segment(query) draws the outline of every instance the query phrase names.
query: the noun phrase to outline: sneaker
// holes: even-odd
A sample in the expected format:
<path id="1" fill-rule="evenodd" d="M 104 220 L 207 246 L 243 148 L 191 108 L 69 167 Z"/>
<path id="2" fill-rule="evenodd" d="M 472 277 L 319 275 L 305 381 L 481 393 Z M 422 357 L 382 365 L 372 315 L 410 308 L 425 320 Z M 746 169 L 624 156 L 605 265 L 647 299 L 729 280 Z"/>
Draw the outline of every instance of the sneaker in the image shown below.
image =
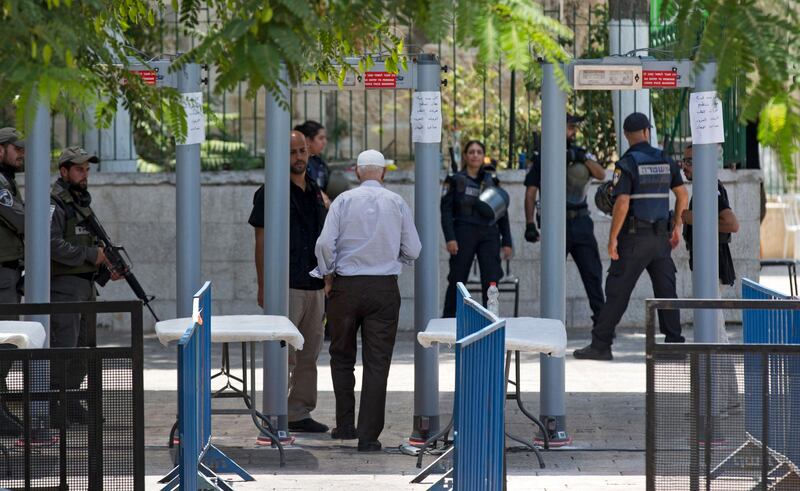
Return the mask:
<path id="1" fill-rule="evenodd" d="M 377 440 L 371 441 L 363 441 L 359 440 L 358 445 L 358 452 L 377 452 L 381 451 L 382 447 L 381 443 Z"/>
<path id="2" fill-rule="evenodd" d="M 347 425 L 335 428 L 331 431 L 331 435 L 332 439 L 347 440 L 353 440 L 358 438 L 356 428 L 352 425 Z"/>
<path id="3" fill-rule="evenodd" d="M 575 350 L 573 354 L 575 359 L 587 359 L 608 361 L 613 360 L 613 356 L 610 347 L 604 348 L 599 348 L 592 344 L 591 344 L 583 348 Z"/>
<path id="4" fill-rule="evenodd" d="M 283 446 L 288 446 L 294 444 L 296 440 L 296 438 L 285 432 L 279 432 L 278 438 Z M 271 437 L 263 434 L 259 434 L 256 441 L 256 446 L 269 446 L 276 447 Z"/>
<path id="5" fill-rule="evenodd" d="M 326 433 L 330 428 L 326 425 L 316 421 L 309 417 L 298 421 L 288 423 L 288 427 L 290 431 L 296 432 L 317 433 Z"/>

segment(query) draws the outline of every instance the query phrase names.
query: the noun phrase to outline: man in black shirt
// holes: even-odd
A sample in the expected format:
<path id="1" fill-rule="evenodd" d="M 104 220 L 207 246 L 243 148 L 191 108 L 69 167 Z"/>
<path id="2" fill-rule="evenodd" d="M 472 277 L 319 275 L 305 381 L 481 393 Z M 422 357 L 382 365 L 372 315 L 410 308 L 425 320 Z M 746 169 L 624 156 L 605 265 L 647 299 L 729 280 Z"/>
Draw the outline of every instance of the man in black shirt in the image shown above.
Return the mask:
<path id="1" fill-rule="evenodd" d="M 317 401 L 317 358 L 323 342 L 324 281 L 310 276 L 309 272 L 316 268 L 317 262 L 314 252 L 315 244 L 324 224 L 326 211 L 321 190 L 307 174 L 308 151 L 304 134 L 292 130 L 290 152 L 290 265 L 289 318 L 305 338 L 303 349 L 298 351 L 290 347 L 289 358 L 289 381 L 288 418 L 290 431 L 323 433 L 329 431 L 327 426 L 312 419 L 310 413 L 315 409 Z M 264 185 L 255 192 L 249 224 L 255 228 L 255 257 L 258 282 L 258 304 L 263 307 L 264 195 Z"/>
<path id="2" fill-rule="evenodd" d="M 592 321 L 595 322 L 604 303 L 604 297 L 602 285 L 602 266 L 592 221 L 586 199 L 588 187 L 592 179 L 601 180 L 605 178 L 605 169 L 597 162 L 595 157 L 585 149 L 576 145 L 575 141 L 579 125 L 584 118 L 574 115 L 567 115 L 567 145 L 566 240 L 566 254 L 572 255 L 584 285 L 592 312 Z M 538 242 L 539 232 L 534 221 L 534 216 L 538 194 L 541 187 L 541 159 L 535 156 L 531 170 L 527 173 L 524 183 L 526 187 L 525 202 L 526 229 L 525 237 L 528 242 Z"/>

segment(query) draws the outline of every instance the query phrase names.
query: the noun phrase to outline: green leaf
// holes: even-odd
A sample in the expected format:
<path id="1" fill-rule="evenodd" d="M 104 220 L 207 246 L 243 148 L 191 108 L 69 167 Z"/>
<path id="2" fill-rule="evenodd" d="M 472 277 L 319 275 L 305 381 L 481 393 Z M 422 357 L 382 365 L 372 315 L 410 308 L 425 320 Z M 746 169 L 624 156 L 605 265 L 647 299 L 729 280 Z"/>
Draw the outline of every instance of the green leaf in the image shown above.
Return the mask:
<path id="1" fill-rule="evenodd" d="M 49 44 L 45 44 L 42 53 L 44 65 L 49 65 L 52 58 L 52 48 Z"/>

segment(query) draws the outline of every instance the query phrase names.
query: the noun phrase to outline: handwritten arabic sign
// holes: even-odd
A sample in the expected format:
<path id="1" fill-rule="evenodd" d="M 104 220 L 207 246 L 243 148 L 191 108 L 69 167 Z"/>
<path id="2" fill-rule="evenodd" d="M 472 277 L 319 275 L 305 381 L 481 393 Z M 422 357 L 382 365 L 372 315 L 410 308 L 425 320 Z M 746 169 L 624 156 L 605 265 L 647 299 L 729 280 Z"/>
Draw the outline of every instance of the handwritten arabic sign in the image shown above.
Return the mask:
<path id="1" fill-rule="evenodd" d="M 723 109 L 722 104 L 715 91 L 693 92 L 690 97 L 690 120 L 692 139 L 693 144 L 702 144 L 723 143 L 725 140 L 724 136 L 723 117 Z"/>
<path id="2" fill-rule="evenodd" d="M 419 91 L 414 93 L 412 105 L 411 119 L 412 135 L 412 141 L 422 143 L 437 143 L 441 142 L 442 123 L 441 102 L 441 93 L 438 91 Z"/>
<path id="3" fill-rule="evenodd" d="M 176 143 L 184 145 L 199 144 L 205 142 L 205 117 L 202 104 L 202 92 L 195 92 L 181 94 L 183 107 L 186 114 L 187 126 L 187 131 L 185 141 Z"/>

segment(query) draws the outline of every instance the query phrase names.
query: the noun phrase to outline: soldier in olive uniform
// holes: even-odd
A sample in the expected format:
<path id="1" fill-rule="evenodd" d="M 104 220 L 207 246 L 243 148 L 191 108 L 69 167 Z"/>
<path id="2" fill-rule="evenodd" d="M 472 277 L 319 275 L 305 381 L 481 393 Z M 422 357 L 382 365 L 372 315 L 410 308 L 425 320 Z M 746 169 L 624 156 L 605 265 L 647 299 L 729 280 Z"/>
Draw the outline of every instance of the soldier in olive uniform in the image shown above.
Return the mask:
<path id="1" fill-rule="evenodd" d="M 24 163 L 24 142 L 14 128 L 1 128 L 0 133 L 0 303 L 19 303 L 20 299 L 16 287 L 22 270 L 24 251 L 24 204 L 15 179 L 15 174 L 23 169 Z M 13 319 L 2 318 L 2 320 L 18 320 L 15 316 Z"/>
<path id="2" fill-rule="evenodd" d="M 24 162 L 24 142 L 19 134 L 14 128 L 7 127 L 0 129 L 0 303 L 20 303 L 20 297 L 17 288 L 23 266 L 24 248 L 24 204 L 15 179 L 15 174 L 23 170 Z M 18 436 L 22 434 L 21 426 L 2 403 L 0 407 L 0 436 Z M 0 384 L 5 391 L 5 378 L 11 367 L 11 363 L 4 361 L 0 363 Z M 0 316 L 0 320 L 18 320 L 18 316 Z M 10 349 L 16 346 L 9 344 L 0 344 L 0 349 Z"/>
<path id="3" fill-rule="evenodd" d="M 92 214 L 90 194 L 87 189 L 88 182 L 89 164 L 99 162 L 98 158 L 79 147 L 69 147 L 63 151 L 58 161 L 60 175 L 51 189 L 50 225 L 51 233 L 51 281 L 50 294 L 52 302 L 94 301 L 96 296 L 94 281 L 99 269 L 105 265 L 106 259 L 102 248 L 97 246 L 97 239 L 83 224 L 84 218 Z M 71 347 L 86 346 L 88 329 L 94 329 L 95 317 L 78 314 L 61 314 L 51 316 L 50 347 Z M 52 384 L 54 388 L 76 389 L 80 387 L 87 370 L 86 364 L 78 361 L 70 361 L 60 377 L 53 377 Z M 86 424 L 87 412 L 78 399 L 69 399 L 67 403 L 66 419 L 68 424 Z M 60 408 L 50 409 L 58 415 L 51 420 L 57 424 L 61 418 Z"/>

